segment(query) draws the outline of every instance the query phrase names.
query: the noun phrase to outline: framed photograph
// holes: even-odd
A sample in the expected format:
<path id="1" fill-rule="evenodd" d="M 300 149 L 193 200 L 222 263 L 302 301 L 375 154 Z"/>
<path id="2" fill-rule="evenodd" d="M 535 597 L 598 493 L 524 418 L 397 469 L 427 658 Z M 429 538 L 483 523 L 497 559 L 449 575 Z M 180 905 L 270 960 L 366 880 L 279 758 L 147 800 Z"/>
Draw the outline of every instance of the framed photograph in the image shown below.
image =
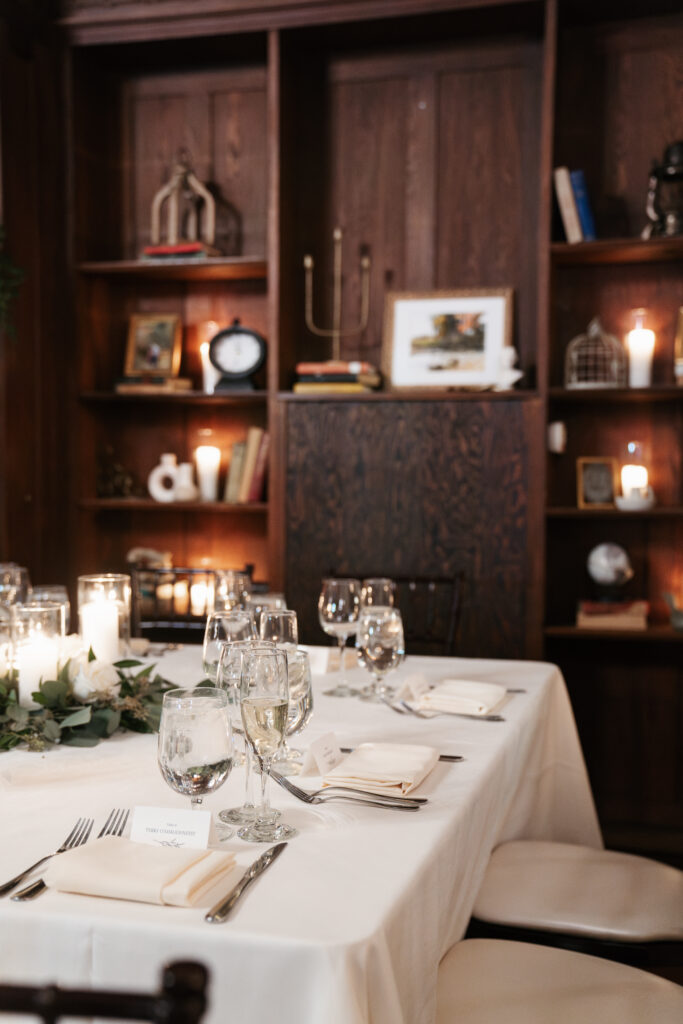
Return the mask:
<path id="1" fill-rule="evenodd" d="M 619 482 L 618 463 L 616 459 L 608 457 L 579 457 L 577 461 L 577 504 L 579 508 L 610 508 L 615 506 L 615 497 L 619 489 Z"/>
<path id="2" fill-rule="evenodd" d="M 181 323 L 179 315 L 157 314 L 132 315 L 129 324 L 124 373 L 129 377 L 146 377 L 167 378 L 177 376 L 180 368 L 182 341 Z"/>
<path id="3" fill-rule="evenodd" d="M 382 368 L 387 382 L 394 388 L 486 388 L 495 385 L 500 379 L 504 364 L 502 350 L 512 344 L 512 288 L 435 291 L 412 293 L 388 293 L 386 300 L 384 332 L 382 352 Z"/>

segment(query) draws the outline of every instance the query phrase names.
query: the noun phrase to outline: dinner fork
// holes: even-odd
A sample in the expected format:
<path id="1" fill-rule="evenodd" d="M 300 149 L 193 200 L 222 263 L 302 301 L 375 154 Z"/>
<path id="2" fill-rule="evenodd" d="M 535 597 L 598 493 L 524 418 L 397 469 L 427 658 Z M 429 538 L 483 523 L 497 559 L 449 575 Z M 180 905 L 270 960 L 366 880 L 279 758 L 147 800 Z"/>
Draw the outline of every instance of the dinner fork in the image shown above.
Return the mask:
<path id="1" fill-rule="evenodd" d="M 313 791 L 305 791 L 296 786 L 288 779 L 271 769 L 269 773 L 275 782 L 299 799 L 309 804 L 316 804 L 325 803 L 331 800 L 340 800 L 370 806 L 392 808 L 402 810 L 419 810 L 422 805 L 427 802 L 426 798 L 401 797 L 388 794 L 378 794 L 363 790 L 354 789 L 350 787 L 327 787 Z"/>
<path id="2" fill-rule="evenodd" d="M 121 836 L 125 828 L 130 813 L 128 809 L 113 809 L 109 815 L 97 836 L 97 838 L 107 835 L 114 835 Z M 23 901 L 35 898 L 48 887 L 42 878 L 35 882 L 21 890 L 10 898 L 14 901 Z M 90 828 L 88 833 L 82 841 L 86 841 L 90 833 Z M 81 842 L 74 845 L 82 845 Z"/>
<path id="3" fill-rule="evenodd" d="M 71 831 L 63 842 L 56 850 L 41 858 L 36 862 L 0 887 L 0 897 L 4 896 L 36 868 L 52 857 L 63 852 L 68 849 L 80 845 L 88 839 L 93 825 L 93 819 L 79 818 Z"/>
<path id="4" fill-rule="evenodd" d="M 435 712 L 425 711 L 414 708 L 404 701 L 399 701 L 400 705 L 405 710 L 402 712 L 392 704 L 393 710 L 399 710 L 399 713 L 404 713 L 411 714 L 419 718 L 430 719 L 439 714 L 448 714 L 459 717 L 481 721 L 496 722 L 501 722 L 506 720 L 503 716 L 496 714 L 487 714 L 481 715 L 453 712 Z"/>

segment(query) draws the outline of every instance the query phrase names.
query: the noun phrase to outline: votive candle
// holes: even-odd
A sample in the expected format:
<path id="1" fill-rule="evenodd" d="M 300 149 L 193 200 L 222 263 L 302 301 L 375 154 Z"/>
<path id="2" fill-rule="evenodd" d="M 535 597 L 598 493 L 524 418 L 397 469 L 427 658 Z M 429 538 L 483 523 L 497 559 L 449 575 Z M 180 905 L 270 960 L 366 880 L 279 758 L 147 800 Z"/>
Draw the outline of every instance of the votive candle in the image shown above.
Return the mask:
<path id="1" fill-rule="evenodd" d="M 655 335 L 653 331 L 642 326 L 644 313 L 638 312 L 636 316 L 636 327 L 627 334 L 627 345 L 629 353 L 629 387 L 649 387 L 651 383 L 652 363 L 655 341 Z"/>

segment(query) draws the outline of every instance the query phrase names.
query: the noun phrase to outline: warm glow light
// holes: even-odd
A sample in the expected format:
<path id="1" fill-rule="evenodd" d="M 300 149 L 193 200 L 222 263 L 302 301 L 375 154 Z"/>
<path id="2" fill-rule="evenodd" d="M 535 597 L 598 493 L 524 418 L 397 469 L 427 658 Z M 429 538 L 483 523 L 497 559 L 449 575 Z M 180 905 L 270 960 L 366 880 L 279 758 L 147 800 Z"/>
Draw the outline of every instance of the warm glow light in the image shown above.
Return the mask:
<path id="1" fill-rule="evenodd" d="M 92 648 L 94 654 L 97 659 L 112 663 L 118 660 L 120 656 L 119 643 L 119 614 L 116 601 L 107 600 L 103 595 L 102 599 L 89 601 L 79 606 L 80 626 L 80 631 L 85 649 Z"/>
<path id="2" fill-rule="evenodd" d="M 627 334 L 627 346 L 629 353 L 629 386 L 634 387 L 648 387 L 651 383 L 651 377 L 652 361 L 655 343 L 655 335 L 653 331 L 642 326 L 645 314 L 644 310 L 635 310 L 636 327 Z"/>
<path id="3" fill-rule="evenodd" d="M 213 583 L 195 582 L 190 589 L 190 603 L 192 616 L 203 616 L 213 607 Z"/>
<path id="4" fill-rule="evenodd" d="M 624 496 L 629 496 L 635 494 L 644 496 L 647 490 L 648 484 L 648 471 L 643 465 L 627 464 L 622 467 L 621 472 L 622 492 Z"/>
<path id="5" fill-rule="evenodd" d="M 196 449 L 195 454 L 199 487 L 202 500 L 212 502 L 217 500 L 218 486 L 218 478 L 221 456 L 220 448 L 208 445 L 201 445 Z"/>

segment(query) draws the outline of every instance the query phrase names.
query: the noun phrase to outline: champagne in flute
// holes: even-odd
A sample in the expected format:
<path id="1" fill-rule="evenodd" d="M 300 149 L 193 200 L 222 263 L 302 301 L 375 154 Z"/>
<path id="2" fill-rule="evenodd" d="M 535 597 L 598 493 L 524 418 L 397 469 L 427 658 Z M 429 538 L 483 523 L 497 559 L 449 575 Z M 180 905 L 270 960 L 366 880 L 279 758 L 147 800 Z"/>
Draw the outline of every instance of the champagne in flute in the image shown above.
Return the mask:
<path id="1" fill-rule="evenodd" d="M 245 731 L 256 754 L 261 759 L 267 758 L 272 759 L 281 747 L 284 738 L 288 712 L 288 700 L 272 697 L 255 697 L 242 699 L 242 715 Z"/>

